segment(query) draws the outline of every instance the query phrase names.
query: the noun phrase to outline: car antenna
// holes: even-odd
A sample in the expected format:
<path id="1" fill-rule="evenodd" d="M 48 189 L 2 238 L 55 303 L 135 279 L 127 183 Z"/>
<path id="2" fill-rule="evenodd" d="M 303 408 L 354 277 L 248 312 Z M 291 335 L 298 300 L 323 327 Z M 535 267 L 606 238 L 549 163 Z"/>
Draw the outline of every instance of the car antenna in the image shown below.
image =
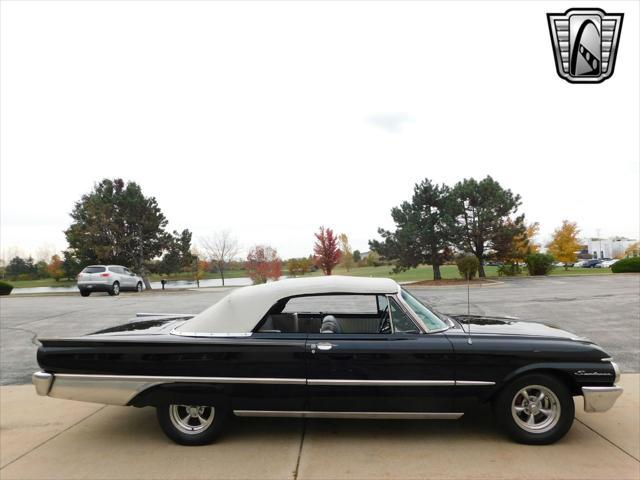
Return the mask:
<path id="1" fill-rule="evenodd" d="M 467 343 L 472 346 L 471 330 L 470 307 L 470 272 L 468 271 L 466 272 L 467 282 L 467 314 L 468 330 L 468 334 Z"/>

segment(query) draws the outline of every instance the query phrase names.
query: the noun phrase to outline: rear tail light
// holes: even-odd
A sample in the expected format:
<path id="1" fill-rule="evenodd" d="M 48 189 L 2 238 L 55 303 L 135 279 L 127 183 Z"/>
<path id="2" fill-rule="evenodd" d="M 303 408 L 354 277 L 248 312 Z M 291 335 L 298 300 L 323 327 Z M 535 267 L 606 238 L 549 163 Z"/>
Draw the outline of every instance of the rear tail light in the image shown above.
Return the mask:
<path id="1" fill-rule="evenodd" d="M 99 276 L 104 277 L 109 277 L 109 273 L 103 273 Z"/>

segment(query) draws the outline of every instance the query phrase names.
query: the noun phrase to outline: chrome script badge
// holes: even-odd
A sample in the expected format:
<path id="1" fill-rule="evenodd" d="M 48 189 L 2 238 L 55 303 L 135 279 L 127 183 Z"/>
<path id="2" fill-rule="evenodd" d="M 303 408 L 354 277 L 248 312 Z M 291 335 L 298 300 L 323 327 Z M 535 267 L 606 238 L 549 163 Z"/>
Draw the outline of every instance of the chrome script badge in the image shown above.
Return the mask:
<path id="1" fill-rule="evenodd" d="M 600 83 L 612 76 L 614 70 L 619 39 L 624 14 L 608 14 L 600 9 L 587 9 L 577 8 L 567 10 L 564 14 L 558 13 L 547 14 L 549 27 L 556 63 L 556 69 L 559 76 L 571 83 Z"/>

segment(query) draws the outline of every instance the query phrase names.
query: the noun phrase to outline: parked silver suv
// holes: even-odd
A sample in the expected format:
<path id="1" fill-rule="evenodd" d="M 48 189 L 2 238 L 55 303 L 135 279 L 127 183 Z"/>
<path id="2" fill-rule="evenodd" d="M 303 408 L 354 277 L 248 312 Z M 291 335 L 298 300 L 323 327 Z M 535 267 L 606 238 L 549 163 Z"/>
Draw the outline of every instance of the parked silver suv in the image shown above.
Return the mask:
<path id="1" fill-rule="evenodd" d="M 144 288 L 142 278 L 138 276 L 125 267 L 117 265 L 92 265 L 84 268 L 78 276 L 77 285 L 82 296 L 88 296 L 94 291 L 98 291 L 107 292 L 111 295 L 119 295 L 120 291 L 124 290 L 128 290 L 141 292 Z"/>

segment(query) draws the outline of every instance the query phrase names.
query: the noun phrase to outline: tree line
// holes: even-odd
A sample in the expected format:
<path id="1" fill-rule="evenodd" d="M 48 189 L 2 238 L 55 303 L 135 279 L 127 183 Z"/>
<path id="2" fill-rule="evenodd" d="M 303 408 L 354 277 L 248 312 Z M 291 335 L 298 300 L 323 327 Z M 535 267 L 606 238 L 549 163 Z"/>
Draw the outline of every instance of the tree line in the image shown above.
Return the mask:
<path id="1" fill-rule="evenodd" d="M 47 261 L 16 256 L 6 265 L 4 275 L 12 279 L 73 278 L 86 266 L 92 264 L 121 264 L 132 268 L 143 277 L 146 287 L 150 289 L 149 274 L 168 275 L 183 272 L 199 281 L 208 273 L 220 274 L 223 286 L 228 269 L 243 269 L 255 284 L 281 277 L 285 265 L 289 276 L 300 276 L 319 269 L 327 276 L 340 264 L 348 272 L 356 266 L 392 265 L 394 271 L 398 272 L 424 265 L 432 265 L 434 280 L 441 279 L 440 267 L 464 256 L 475 256 L 479 277 L 487 276 L 483 266 L 488 260 L 501 262 L 501 274 L 517 274 L 530 255 L 539 255 L 540 246 L 533 241 L 540 227 L 536 222 L 526 223 L 524 214 L 519 211 L 522 204 L 521 197 L 488 176 L 479 181 L 472 178 L 464 179 L 453 186 L 438 184 L 427 178 L 416 184 L 410 199 L 391 209 L 391 217 L 395 225 L 393 230 L 378 228 L 379 239 L 369 240 L 370 251 L 365 255 L 352 249 L 346 233 L 337 234 L 330 228 L 321 225 L 315 235 L 312 255 L 282 261 L 274 247 L 267 245 L 256 245 L 250 248 L 245 259 L 237 259 L 240 249 L 236 238 L 227 230 L 200 239 L 198 248 L 193 243 L 193 233 L 189 230 L 167 232 L 168 221 L 154 197 L 145 196 L 137 183 L 116 179 L 103 179 L 75 203 L 70 214 L 72 221 L 64 233 L 69 246 L 61 255 L 54 255 Z M 575 261 L 580 245 L 578 238 L 579 229 L 575 223 L 564 221 L 547 246 L 550 256 L 544 262 L 559 261 L 568 264 Z"/>

